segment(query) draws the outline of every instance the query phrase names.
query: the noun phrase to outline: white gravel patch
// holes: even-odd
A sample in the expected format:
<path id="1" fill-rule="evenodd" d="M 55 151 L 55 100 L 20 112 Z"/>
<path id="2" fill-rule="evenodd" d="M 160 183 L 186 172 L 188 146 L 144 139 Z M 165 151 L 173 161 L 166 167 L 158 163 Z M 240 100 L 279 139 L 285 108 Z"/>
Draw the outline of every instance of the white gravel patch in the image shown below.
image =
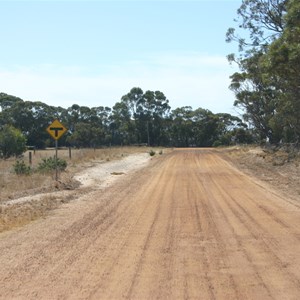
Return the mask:
<path id="1" fill-rule="evenodd" d="M 110 186 L 114 182 L 118 179 L 119 176 L 123 176 L 131 172 L 141 168 L 147 165 L 150 161 L 150 157 L 148 153 L 140 153 L 131 155 L 120 160 L 102 163 L 99 163 L 94 166 L 83 171 L 77 174 L 74 178 L 82 184 L 82 187 L 86 187 L 93 186 L 94 189 L 99 189 Z"/>
<path id="2" fill-rule="evenodd" d="M 148 153 L 141 153 L 137 154 L 133 154 L 116 161 L 102 162 L 95 162 L 92 167 L 89 167 L 78 173 L 73 177 L 82 184 L 79 188 L 91 187 L 91 190 L 100 189 L 107 187 L 111 185 L 117 180 L 123 176 L 141 168 L 147 165 L 151 159 Z M 64 191 L 59 191 L 46 193 L 36 194 L 9 200 L 1 203 L 0 208 L 3 207 L 28 203 L 35 201 L 43 201 L 47 197 L 64 198 L 73 193 L 73 191 L 62 190 Z"/>

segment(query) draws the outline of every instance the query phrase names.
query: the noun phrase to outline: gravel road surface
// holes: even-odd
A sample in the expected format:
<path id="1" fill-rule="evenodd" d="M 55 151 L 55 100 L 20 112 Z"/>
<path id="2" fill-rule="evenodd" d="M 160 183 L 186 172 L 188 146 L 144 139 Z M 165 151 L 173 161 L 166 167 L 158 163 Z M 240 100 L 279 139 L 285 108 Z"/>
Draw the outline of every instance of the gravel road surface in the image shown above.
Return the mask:
<path id="1" fill-rule="evenodd" d="M 278 194 L 255 179 L 243 174 L 227 161 L 217 151 L 205 149 L 181 149 L 155 158 L 145 167 L 131 174 L 124 174 L 111 185 L 103 189 L 93 189 L 72 202 L 63 205 L 48 216 L 23 227 L 0 234 L 0 299 L 205 299 L 300 299 L 300 203 Z"/>

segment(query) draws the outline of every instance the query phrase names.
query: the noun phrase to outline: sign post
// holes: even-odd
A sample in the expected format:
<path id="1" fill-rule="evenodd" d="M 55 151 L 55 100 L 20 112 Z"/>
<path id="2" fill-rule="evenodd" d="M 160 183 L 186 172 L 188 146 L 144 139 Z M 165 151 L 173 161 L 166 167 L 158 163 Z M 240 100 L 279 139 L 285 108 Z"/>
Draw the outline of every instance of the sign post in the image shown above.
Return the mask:
<path id="1" fill-rule="evenodd" d="M 56 119 L 48 126 L 46 130 L 52 137 L 55 141 L 55 154 L 56 172 L 56 178 L 55 176 L 56 182 L 58 179 L 58 164 L 57 166 L 58 158 L 58 140 L 67 130 L 60 122 L 60 121 Z"/>

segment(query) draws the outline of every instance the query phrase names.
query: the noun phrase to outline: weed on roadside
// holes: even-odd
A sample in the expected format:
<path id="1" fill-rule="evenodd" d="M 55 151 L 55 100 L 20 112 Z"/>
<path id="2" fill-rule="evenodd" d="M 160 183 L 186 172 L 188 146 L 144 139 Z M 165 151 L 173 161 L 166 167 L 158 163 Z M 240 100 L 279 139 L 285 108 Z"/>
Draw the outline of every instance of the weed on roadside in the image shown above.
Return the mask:
<path id="1" fill-rule="evenodd" d="M 153 156 L 157 153 L 153 150 L 150 150 L 149 153 L 150 156 Z"/>

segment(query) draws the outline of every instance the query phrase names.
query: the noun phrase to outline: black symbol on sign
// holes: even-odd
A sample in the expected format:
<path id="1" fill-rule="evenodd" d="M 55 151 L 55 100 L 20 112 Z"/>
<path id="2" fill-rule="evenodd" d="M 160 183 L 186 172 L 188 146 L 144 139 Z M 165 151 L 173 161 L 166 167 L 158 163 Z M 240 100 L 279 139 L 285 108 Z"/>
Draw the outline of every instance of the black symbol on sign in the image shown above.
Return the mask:
<path id="1" fill-rule="evenodd" d="M 49 129 L 53 131 L 54 131 L 55 137 L 58 137 L 59 131 L 63 131 L 65 129 L 62 127 L 50 127 Z"/>

